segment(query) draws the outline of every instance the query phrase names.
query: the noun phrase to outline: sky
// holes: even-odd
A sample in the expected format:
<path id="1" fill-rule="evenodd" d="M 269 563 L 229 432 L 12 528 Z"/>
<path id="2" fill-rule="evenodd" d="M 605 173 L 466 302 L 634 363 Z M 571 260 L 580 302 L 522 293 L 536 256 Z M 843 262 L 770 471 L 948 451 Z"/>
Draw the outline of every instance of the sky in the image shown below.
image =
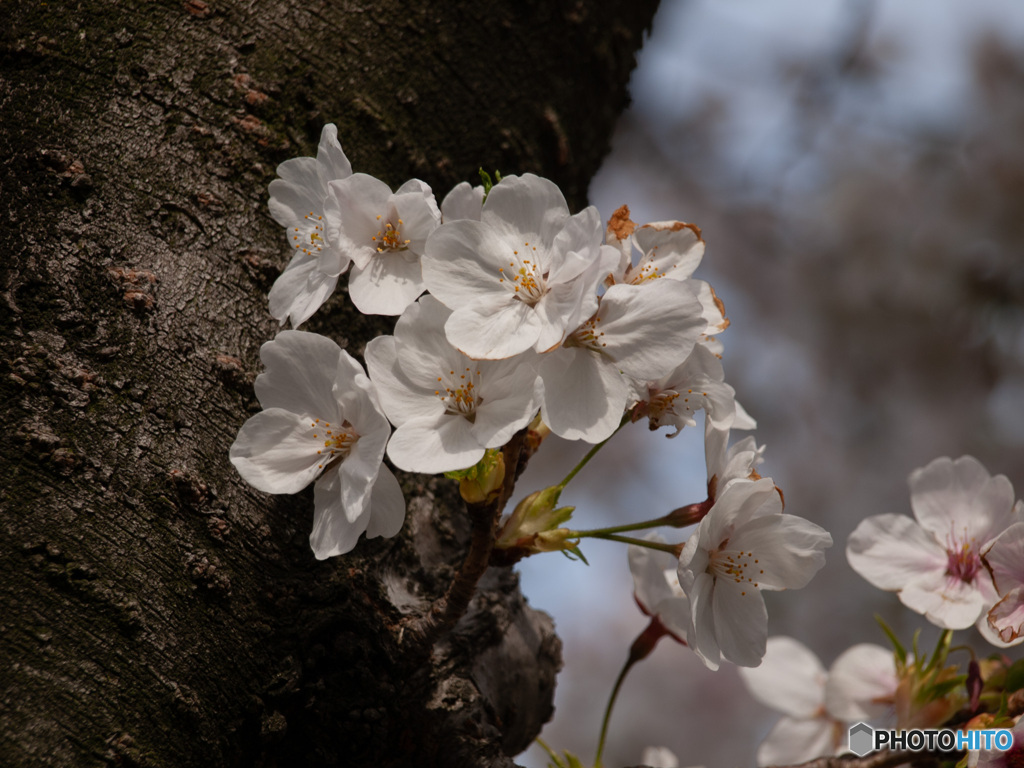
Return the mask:
<path id="1" fill-rule="evenodd" d="M 881 75 L 868 86 L 843 89 L 835 113 L 859 130 L 897 141 L 910 126 L 956 122 L 971 106 L 968 58 L 975 39 L 990 29 L 1010 41 L 1024 41 L 1024 5 L 1004 0 L 882 0 L 873 3 L 832 0 L 675 0 L 663 2 L 630 84 L 634 105 L 623 121 L 643 122 L 651 145 L 638 142 L 636 131 L 619 130 L 607 161 L 592 183 L 590 198 L 605 219 L 620 205 L 628 202 L 635 222 L 687 219 L 688 190 L 677 185 L 669 166 L 656 176 L 639 160 L 645 152 L 689 159 L 714 176 L 710 181 L 782 204 L 821 182 L 817 169 L 802 157 L 792 112 L 803 108 L 791 66 L 812 67 L 801 83 L 836 65 L 836 54 L 858 23 L 868 24 L 863 45 L 880 53 Z M 555 718 L 541 736 L 556 750 L 571 749 L 588 764 L 593 758 L 601 711 L 631 641 L 647 625 L 634 603 L 624 546 L 603 542 L 585 542 L 589 567 L 555 553 L 529 559 L 519 566 L 524 593 L 532 605 L 551 613 L 565 645 L 566 666 L 559 678 Z M 748 697 L 733 668 L 710 674 L 686 649 L 666 641 L 626 680 L 612 724 L 605 762 L 609 766 L 638 763 L 642 747 L 664 745 L 676 750 L 685 765 L 754 765 L 754 749 L 778 717 Z M 562 502 L 578 506 L 573 524 L 581 528 L 643 519 L 705 497 L 702 428 L 688 429 L 672 441 L 635 423 L 621 432 L 570 485 Z M 695 276 L 710 280 L 726 303 L 733 326 L 725 333 L 727 382 L 732 360 L 743 359 L 745 381 L 757 381 L 791 399 L 827 385 L 809 352 L 793 339 L 764 337 L 756 310 L 739 289 L 715 274 L 714 261 L 730 255 L 709 245 L 708 255 Z M 813 582 L 803 593 L 789 593 L 769 602 L 770 631 L 800 635 L 820 621 L 820 606 L 836 603 L 836 594 L 816 592 Z M 563 443 L 545 446 L 519 484 L 523 494 L 559 481 L 589 446 Z M 722 105 L 715 128 L 721 155 L 704 159 L 680 144 L 688 118 L 708 102 Z M 530 768 L 547 764 L 536 746 L 517 759 Z M 845 541 L 837 540 L 828 558 L 842 560 Z M 799 444 L 804 424 L 780 439 Z M 721 233 L 704 230 L 709 243 L 728 241 Z M 772 445 L 769 441 L 766 468 L 772 474 Z"/>

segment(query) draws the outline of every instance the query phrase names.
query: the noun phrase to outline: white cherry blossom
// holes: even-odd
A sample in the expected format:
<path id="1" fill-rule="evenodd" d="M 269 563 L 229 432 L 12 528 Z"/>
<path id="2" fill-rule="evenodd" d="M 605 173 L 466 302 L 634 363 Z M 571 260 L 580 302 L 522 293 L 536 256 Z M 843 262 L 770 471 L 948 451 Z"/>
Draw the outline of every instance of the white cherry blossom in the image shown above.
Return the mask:
<path id="1" fill-rule="evenodd" d="M 765 478 L 754 481 L 734 481 L 722 490 L 711 509 L 687 541 L 680 556 L 679 571 L 680 583 L 691 604 L 690 622 L 686 632 L 687 641 L 708 668 L 717 669 L 723 660 L 742 666 L 757 666 L 764 655 L 767 637 L 767 613 L 761 591 L 803 588 L 824 564 L 823 550 L 832 545 L 831 536 L 817 525 L 798 517 L 783 513 L 781 499 L 771 479 Z"/>
<path id="2" fill-rule="evenodd" d="M 870 517 L 860 523 L 848 540 L 847 557 L 854 570 L 879 589 L 897 592 L 901 602 L 938 626 L 950 629 L 963 629 L 977 622 L 979 630 L 988 632 L 986 612 L 998 599 L 991 575 L 982 565 L 981 555 L 999 534 L 1022 517 L 1019 508 L 1015 511 L 1012 487 L 1005 476 L 992 477 L 975 458 L 966 455 L 955 461 L 944 456 L 910 474 L 911 507 L 917 520 L 900 515 L 887 514 Z"/>
<path id="3" fill-rule="evenodd" d="M 755 439 L 751 436 L 742 439 L 729 447 L 730 430 L 720 428 L 710 420 L 705 420 L 705 456 L 709 498 L 713 501 L 734 480 L 756 480 L 761 478 L 756 469 L 764 460 L 765 446 L 757 446 Z"/>
<path id="4" fill-rule="evenodd" d="M 292 158 L 280 164 L 277 169 L 279 178 L 271 182 L 269 208 L 274 220 L 286 228 L 289 244 L 296 251 L 292 259 L 269 293 L 270 314 L 282 324 L 288 319 L 294 328 L 306 321 L 327 299 L 335 288 L 339 276 L 349 265 L 349 260 L 329 237 L 325 229 L 324 208 L 329 182 L 352 176 L 351 166 L 338 141 L 336 125 L 328 124 L 323 128 L 316 158 L 306 157 Z"/>
<path id="5" fill-rule="evenodd" d="M 893 653 L 879 646 L 867 644 L 857 645 L 844 652 L 827 672 L 815 654 L 797 640 L 782 635 L 768 638 L 765 656 L 757 668 L 740 667 L 739 674 L 756 700 L 784 715 L 759 746 L 757 760 L 759 766 L 799 764 L 818 757 L 840 754 L 845 751 L 848 726 L 857 721 L 876 719 L 891 712 L 897 681 Z"/>
<path id="6" fill-rule="evenodd" d="M 267 370 L 255 379 L 256 394 L 264 410 L 246 421 L 230 450 L 231 461 L 244 479 L 259 490 L 271 493 L 296 493 L 314 481 L 314 521 L 310 542 L 317 559 L 350 552 L 363 532 L 369 537 L 396 535 L 405 517 L 405 502 L 395 476 L 381 463 L 391 429 L 377 402 L 373 387 L 360 365 L 331 340 L 316 334 L 285 330 L 261 347 L 261 359 Z"/>
<path id="7" fill-rule="evenodd" d="M 473 359 L 503 359 L 532 348 L 541 353 L 555 346 L 597 310 L 597 287 L 616 260 L 615 250 L 603 245 L 599 215 L 593 206 L 571 217 L 561 191 L 549 180 L 529 174 L 505 177 L 490 189 L 478 220 L 461 219 L 448 222 L 429 238 L 423 260 L 423 276 L 429 292 L 453 311 L 444 329 L 450 342 Z"/>
<path id="8" fill-rule="evenodd" d="M 451 346 L 444 336 L 444 326 L 451 312 L 429 294 L 408 308 L 396 324 L 394 336 L 380 336 L 368 343 L 365 355 L 372 380 L 377 386 L 385 412 L 397 428 L 388 446 L 388 455 L 398 467 L 412 472 L 437 473 L 467 468 L 481 460 L 486 448 L 500 447 L 536 416 L 536 356 L 532 353 L 501 361 L 473 361 Z"/>
<path id="9" fill-rule="evenodd" d="M 734 389 L 724 381 L 724 370 L 720 360 L 704 345 L 698 344 L 684 361 L 671 372 L 657 380 L 646 383 L 642 388 L 639 407 L 635 412 L 635 418 L 647 417 L 652 431 L 664 426 L 674 427 L 675 431 L 666 437 L 676 437 L 684 427 L 696 425 L 695 412 L 704 409 L 707 419 L 717 427 L 727 429 L 731 427 L 737 414 Z"/>
<path id="10" fill-rule="evenodd" d="M 331 183 L 325 209 L 328 237 L 354 263 L 349 280 L 349 294 L 354 305 L 365 314 L 399 315 L 425 290 L 420 261 L 428 237 L 440 224 L 440 213 L 429 186 L 416 179 L 407 181 L 394 194 L 385 183 L 369 175 L 359 173 Z"/>
<path id="11" fill-rule="evenodd" d="M 558 348 L 542 356 L 540 365 L 542 418 L 555 434 L 567 439 L 582 439 L 593 444 L 610 436 L 619 425 L 623 412 L 632 403 L 633 379 L 657 379 L 682 362 L 694 347 L 706 326 L 697 301 L 690 288 L 683 283 L 666 281 L 653 286 L 612 285 L 602 297 L 596 313 L 569 334 Z"/>

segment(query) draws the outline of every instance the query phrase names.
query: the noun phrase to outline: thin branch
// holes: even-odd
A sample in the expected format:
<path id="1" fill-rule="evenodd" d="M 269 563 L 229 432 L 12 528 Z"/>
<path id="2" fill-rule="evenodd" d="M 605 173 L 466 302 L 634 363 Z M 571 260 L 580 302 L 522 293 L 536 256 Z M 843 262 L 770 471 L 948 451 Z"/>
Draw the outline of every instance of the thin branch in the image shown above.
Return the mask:
<path id="1" fill-rule="evenodd" d="M 505 471 L 502 487 L 497 498 L 489 503 L 466 504 L 471 523 L 471 537 L 469 547 L 464 561 L 445 594 L 434 602 L 427 613 L 407 619 L 399 625 L 399 643 L 408 638 L 418 644 L 431 645 L 444 633 L 454 627 L 466 612 L 476 590 L 476 586 L 488 566 L 495 539 L 496 524 L 515 487 L 516 469 L 526 434 L 526 430 L 520 430 L 502 449 Z"/>

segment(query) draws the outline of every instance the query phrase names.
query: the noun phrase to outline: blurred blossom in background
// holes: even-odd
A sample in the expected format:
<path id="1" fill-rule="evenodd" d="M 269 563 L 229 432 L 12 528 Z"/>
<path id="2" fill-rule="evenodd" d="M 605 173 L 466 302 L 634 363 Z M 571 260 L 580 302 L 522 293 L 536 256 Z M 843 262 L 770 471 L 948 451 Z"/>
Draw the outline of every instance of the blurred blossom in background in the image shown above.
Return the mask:
<path id="1" fill-rule="evenodd" d="M 590 188 L 591 199 L 605 218 L 626 202 L 635 222 L 682 219 L 700 225 L 709 248 L 696 276 L 712 282 L 733 325 L 723 336 L 726 379 L 759 424 L 754 436 L 768 447 L 762 471 L 784 490 L 788 511 L 826 527 L 836 540 L 822 572 L 802 591 L 767 594 L 770 633 L 799 638 L 828 665 L 852 643 L 886 643 L 872 616 L 878 612 L 906 642 L 918 627 L 928 648 L 938 631 L 859 578 L 845 562 L 845 539 L 864 516 L 886 512 L 910 514 L 906 475 L 937 457 L 972 454 L 993 474 L 1007 474 L 1019 498 L 1024 496 L 1024 4 L 995 0 L 772 0 L 669 0 L 663 3 L 632 80 L 633 108 L 621 118 L 611 154 Z M 525 595 L 553 615 L 565 646 L 566 666 L 559 679 L 555 718 L 541 736 L 553 747 L 592 761 L 603 707 L 632 640 L 648 623 L 634 604 L 625 546 L 587 540 L 583 547 L 591 567 L 549 553 L 520 564 Z M 631 672 L 620 694 L 605 753 L 605 766 L 636 765 L 645 746 L 665 745 L 686 765 L 754 765 L 756 747 L 777 717 L 747 694 L 733 666 L 711 674 L 687 649 L 667 640 Z M 687 428 L 673 441 L 639 423 L 625 428 L 571 484 L 562 502 L 579 506 L 572 525 L 585 528 L 644 519 L 705 498 L 702 428 Z M 588 448 L 553 440 L 519 484 L 523 493 L 559 481 Z M 955 636 L 985 654 L 993 650 L 971 631 Z M 535 746 L 518 759 L 530 767 L 547 764 Z"/>

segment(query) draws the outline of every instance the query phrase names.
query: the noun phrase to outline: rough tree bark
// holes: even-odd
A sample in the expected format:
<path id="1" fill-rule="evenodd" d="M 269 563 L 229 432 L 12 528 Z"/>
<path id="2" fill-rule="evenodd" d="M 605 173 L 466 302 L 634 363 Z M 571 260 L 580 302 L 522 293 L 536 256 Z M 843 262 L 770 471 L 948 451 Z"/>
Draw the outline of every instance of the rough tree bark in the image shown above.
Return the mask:
<path id="1" fill-rule="evenodd" d="M 560 647 L 549 618 L 528 608 L 510 569 L 491 569 L 466 618 L 433 650 L 398 640 L 395 624 L 442 593 L 465 552 L 468 525 L 452 482 L 417 476 L 400 477 L 410 506 L 407 525 L 396 540 L 362 542 L 350 556 L 317 563 L 308 549 L 312 496 L 269 497 L 244 485 L 226 459 L 241 422 L 258 409 L 252 390 L 260 345 L 278 330 L 266 309 L 266 292 L 288 259 L 282 231 L 268 216 L 266 188 L 280 160 L 314 152 L 320 127 L 333 120 L 354 167 L 396 185 L 416 175 L 442 193 L 484 167 L 551 176 L 578 209 L 607 144 L 654 0 L 603 0 L 599 3 L 481 0 L 357 3 L 222 0 L 5 2 L 0 79 L 0 404 L 0 764 L 12 766 L 507 765 L 548 719 Z M 354 354 L 392 322 L 355 315 L 342 290 L 307 328 L 330 335 Z"/>

